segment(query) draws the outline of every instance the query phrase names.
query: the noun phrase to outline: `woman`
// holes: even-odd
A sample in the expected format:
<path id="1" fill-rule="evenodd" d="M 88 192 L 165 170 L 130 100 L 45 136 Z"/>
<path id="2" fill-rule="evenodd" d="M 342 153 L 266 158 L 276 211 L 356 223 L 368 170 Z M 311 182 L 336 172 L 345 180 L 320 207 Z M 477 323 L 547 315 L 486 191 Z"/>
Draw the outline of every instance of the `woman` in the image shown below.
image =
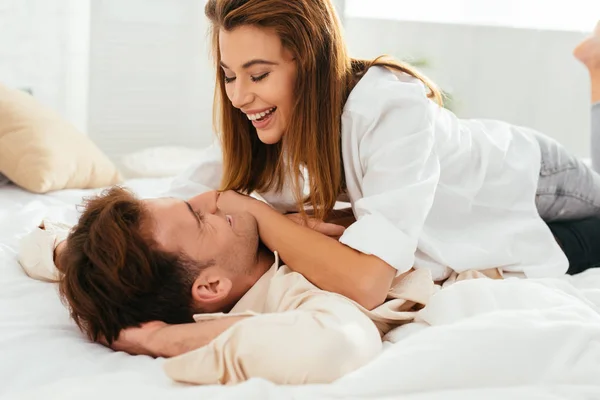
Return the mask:
<path id="1" fill-rule="evenodd" d="M 593 34 L 585 40 L 574 50 L 574 54 L 577 59 L 583 63 L 589 72 L 591 83 L 591 95 L 592 109 L 591 113 L 592 117 L 591 128 L 592 164 L 593 168 L 596 172 L 600 172 L 600 22 L 598 22 Z"/>
<path id="2" fill-rule="evenodd" d="M 349 58 L 331 0 L 209 0 L 205 9 L 212 28 L 212 39 L 217 75 L 215 114 L 222 150 L 216 147 L 208 151 L 201 164 L 177 179 L 171 193 L 188 196 L 211 188 L 261 194 L 277 210 L 253 205 L 257 201 L 248 197 L 248 207 L 255 215 L 263 244 L 278 252 L 286 264 L 323 289 L 343 294 L 370 309 L 382 303 L 395 276 L 412 268 L 429 268 L 435 280 L 445 279 L 451 271 L 500 267 L 507 272 L 519 272 L 530 278 L 565 274 L 569 263 L 545 222 L 585 218 L 600 215 L 600 176 L 571 155 L 556 142 L 532 130 L 496 121 L 462 120 L 439 106 L 442 96 L 434 84 L 407 65 L 384 58 L 368 61 Z M 345 231 L 329 224 L 315 223 L 328 215 L 338 199 L 350 199 L 355 220 Z M 579 49 L 579 56 L 591 70 L 594 102 L 599 101 L 598 31 L 591 44 Z M 303 212 L 304 205 L 312 206 L 315 218 L 310 225 L 318 231 L 340 237 L 338 241 L 302 226 L 303 218 L 282 216 L 281 212 Z M 235 193 L 226 191 L 219 199 L 224 205 Z"/>
<path id="3" fill-rule="evenodd" d="M 590 218 L 580 221 L 563 221 L 553 222 L 548 225 L 565 253 L 569 261 L 568 274 L 575 274 L 589 268 L 600 267 L 600 228 L 600 218 Z M 600 171 L 600 24 L 599 22 L 592 36 L 583 41 L 574 51 L 575 57 L 584 64 L 590 73 L 592 109 L 591 133 L 592 165 L 596 172 Z"/>
<path id="4" fill-rule="evenodd" d="M 222 146 L 222 167 L 220 151 L 177 182 L 174 191 L 186 186 L 189 192 L 217 187 L 248 193 L 257 191 L 281 212 L 301 211 L 305 198 L 319 220 L 328 213 L 338 198 L 348 195 L 357 221 L 347 228 L 337 243 L 292 225 L 269 232 L 267 217 L 257 219 L 266 246 L 277 251 L 291 268 L 296 269 L 322 288 L 342 293 L 368 307 L 381 303 L 393 277 L 412 267 L 432 269 L 434 279 L 443 279 L 452 268 L 457 271 L 497 267 L 535 277 L 561 275 L 567 270 L 567 260 L 544 221 L 571 220 L 600 215 L 600 176 L 571 155 L 556 142 L 532 130 L 494 121 L 460 120 L 437 104 L 442 99 L 436 86 L 408 66 L 386 59 L 367 61 L 351 59 L 347 53 L 333 5 L 327 0 L 304 0 L 289 2 L 262 0 L 231 1 L 215 0 L 207 2 L 206 13 L 212 25 L 213 49 L 217 68 L 216 115 Z M 579 55 L 591 70 L 594 96 L 598 96 L 597 48 L 592 44 Z"/>

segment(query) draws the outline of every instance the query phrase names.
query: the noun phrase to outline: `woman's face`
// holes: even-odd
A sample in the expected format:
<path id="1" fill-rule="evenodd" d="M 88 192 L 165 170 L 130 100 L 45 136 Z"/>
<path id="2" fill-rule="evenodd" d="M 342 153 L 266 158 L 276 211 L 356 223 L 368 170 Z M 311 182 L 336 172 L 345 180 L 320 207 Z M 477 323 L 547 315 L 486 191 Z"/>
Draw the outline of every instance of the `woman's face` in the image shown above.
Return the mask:
<path id="1" fill-rule="evenodd" d="M 280 141 L 288 125 L 294 101 L 294 91 L 296 76 L 296 63 L 291 53 L 283 47 L 279 37 L 270 30 L 253 26 L 242 26 L 229 31 L 221 30 L 219 34 L 219 43 L 221 58 L 220 64 L 225 76 L 225 84 L 227 95 L 233 106 L 242 111 L 255 127 L 259 138 L 264 144 L 274 144 Z"/>

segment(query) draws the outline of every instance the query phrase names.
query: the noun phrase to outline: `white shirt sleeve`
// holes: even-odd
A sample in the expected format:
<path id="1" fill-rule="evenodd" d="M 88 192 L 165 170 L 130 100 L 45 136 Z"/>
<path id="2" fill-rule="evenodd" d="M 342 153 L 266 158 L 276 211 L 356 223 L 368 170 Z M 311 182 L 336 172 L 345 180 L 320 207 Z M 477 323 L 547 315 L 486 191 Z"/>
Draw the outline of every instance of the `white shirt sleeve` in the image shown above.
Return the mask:
<path id="1" fill-rule="evenodd" d="M 377 79 L 377 85 L 368 92 L 363 90 L 360 97 L 348 102 L 343 117 L 343 157 L 348 191 L 357 221 L 347 229 L 340 239 L 341 242 L 359 251 L 379 257 L 402 273 L 410 269 L 413 265 L 419 237 L 433 202 L 440 175 L 440 165 L 434 144 L 434 119 L 437 108 L 426 96 L 425 89 L 421 83 L 415 80 L 407 82 L 397 79 L 390 73 L 389 78 Z"/>
<path id="2" fill-rule="evenodd" d="M 223 171 L 223 160 L 222 152 L 219 141 L 215 140 L 212 145 L 208 147 L 203 151 L 199 162 L 191 166 L 174 178 L 169 189 L 161 196 L 168 196 L 186 199 L 205 192 L 219 189 Z"/>

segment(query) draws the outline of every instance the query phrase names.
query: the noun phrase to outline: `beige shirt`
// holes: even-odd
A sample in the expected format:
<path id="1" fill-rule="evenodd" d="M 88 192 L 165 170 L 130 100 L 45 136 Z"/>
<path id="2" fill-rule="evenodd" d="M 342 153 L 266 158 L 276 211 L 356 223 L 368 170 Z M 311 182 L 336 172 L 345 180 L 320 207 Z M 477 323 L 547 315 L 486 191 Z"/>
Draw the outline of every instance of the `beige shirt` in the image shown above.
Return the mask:
<path id="1" fill-rule="evenodd" d="M 237 383 L 253 377 L 260 377 L 281 384 L 322 383 L 330 382 L 360 367 L 378 355 L 382 348 L 381 336 L 394 327 L 413 320 L 417 311 L 425 305 L 436 289 L 429 270 L 410 271 L 398 277 L 389 293 L 388 301 L 374 310 L 369 311 L 343 296 L 318 289 L 299 273 L 294 272 L 285 266 L 277 267 L 277 261 L 240 300 L 228 314 L 202 314 L 193 316 L 197 322 L 243 315 L 252 315 L 236 323 L 204 347 L 165 361 L 164 368 L 169 377 L 177 381 L 196 384 Z"/>

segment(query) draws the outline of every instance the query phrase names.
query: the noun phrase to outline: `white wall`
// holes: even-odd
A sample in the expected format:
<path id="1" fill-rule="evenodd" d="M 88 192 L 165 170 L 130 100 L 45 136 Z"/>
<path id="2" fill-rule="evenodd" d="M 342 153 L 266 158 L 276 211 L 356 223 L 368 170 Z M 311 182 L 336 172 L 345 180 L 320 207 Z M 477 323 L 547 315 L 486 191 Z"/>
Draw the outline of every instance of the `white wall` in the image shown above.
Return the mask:
<path id="1" fill-rule="evenodd" d="M 449 90 L 456 99 L 455 112 L 463 118 L 488 118 L 499 119 L 537 129 L 561 141 L 567 148 L 581 156 L 587 157 L 589 153 L 589 85 L 587 71 L 571 56 L 572 49 L 583 37 L 583 33 L 495 27 L 350 18 L 346 18 L 346 36 L 352 56 L 370 58 L 385 53 L 404 59 L 429 59 L 430 67 L 423 70 L 445 90 Z"/>
<path id="2" fill-rule="evenodd" d="M 80 129 L 85 129 L 87 125 L 86 87 L 87 83 L 87 41 L 86 34 L 88 19 L 88 0 L 1 0 L 0 5 L 0 82 L 11 87 L 31 89 L 35 97 L 71 121 Z"/>
<path id="3" fill-rule="evenodd" d="M 145 147 L 171 145 L 181 145 L 199 147 L 209 144 L 212 139 L 212 106 L 214 75 L 209 56 L 206 37 L 207 25 L 203 12 L 204 2 L 195 0 L 93 0 L 91 11 L 89 113 L 89 134 L 101 148 L 116 159 L 125 154 Z"/>
<path id="4" fill-rule="evenodd" d="M 89 134 L 104 151 L 117 160 L 123 154 L 146 147 L 171 144 L 200 147 L 212 141 L 212 107 L 214 74 L 206 38 L 207 23 L 203 14 L 203 2 L 194 0 L 1 0 L 0 5 L 0 81 L 13 86 L 32 87 L 36 96 Z M 533 127 L 558 139 L 580 156 L 588 156 L 589 115 L 587 74 L 571 56 L 572 47 L 583 37 L 581 33 L 479 26 L 378 20 L 347 17 L 345 21 L 347 38 L 352 56 L 373 57 L 385 52 L 400 58 L 428 58 L 432 66 L 424 71 L 456 97 L 456 113 L 462 117 L 495 118 Z M 344 0 L 337 0 L 337 5 L 343 5 Z"/>
<path id="5" fill-rule="evenodd" d="M 385 52 L 400 58 L 428 59 L 431 66 L 424 71 L 455 97 L 454 109 L 459 116 L 466 118 L 493 118 L 532 127 L 560 140 L 572 151 L 581 156 L 588 156 L 589 120 L 589 88 L 585 71 L 571 56 L 572 47 L 583 37 L 582 33 L 499 27 L 361 19 L 345 18 L 346 34 L 352 56 L 373 57 Z M 92 14 L 92 31 L 90 107 L 90 133 L 108 153 L 117 155 L 143 146 L 173 144 L 205 145 L 212 140 L 211 113 L 213 90 L 213 68 L 208 57 L 208 48 L 205 39 L 206 25 L 202 8 L 192 1 L 184 0 L 172 1 L 167 9 L 165 0 L 153 0 L 156 9 L 146 7 L 142 13 L 137 1 L 98 0 Z"/>

